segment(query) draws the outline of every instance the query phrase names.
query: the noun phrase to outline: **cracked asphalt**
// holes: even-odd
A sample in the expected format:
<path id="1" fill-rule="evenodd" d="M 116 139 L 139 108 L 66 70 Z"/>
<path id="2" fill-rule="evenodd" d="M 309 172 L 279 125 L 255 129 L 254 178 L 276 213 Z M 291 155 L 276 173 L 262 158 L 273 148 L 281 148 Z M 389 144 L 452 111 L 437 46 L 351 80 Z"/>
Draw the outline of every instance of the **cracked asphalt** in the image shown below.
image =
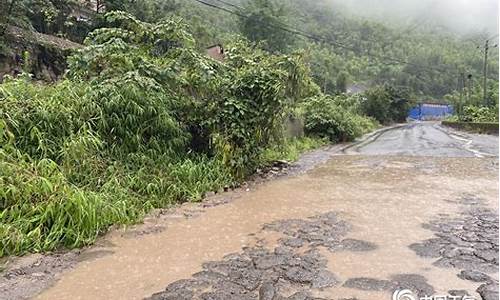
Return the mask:
<path id="1" fill-rule="evenodd" d="M 465 294 L 478 299 L 498 299 L 498 137 L 475 135 L 451 130 L 434 123 L 415 123 L 379 131 L 348 147 L 337 145 L 305 154 L 290 171 L 288 176 L 210 197 L 202 203 L 191 203 L 150 216 L 145 223 L 126 230 L 118 229 L 103 237 L 96 246 L 54 261 L 48 256 L 9 268 L 0 279 L 0 299 L 20 299 L 32 297 L 38 299 L 229 299 L 256 299 L 261 300 L 304 299 L 391 299 L 395 290 L 409 289 L 415 297 L 449 295 L 459 299 Z M 52 280 L 43 282 L 39 275 L 45 271 Z"/>

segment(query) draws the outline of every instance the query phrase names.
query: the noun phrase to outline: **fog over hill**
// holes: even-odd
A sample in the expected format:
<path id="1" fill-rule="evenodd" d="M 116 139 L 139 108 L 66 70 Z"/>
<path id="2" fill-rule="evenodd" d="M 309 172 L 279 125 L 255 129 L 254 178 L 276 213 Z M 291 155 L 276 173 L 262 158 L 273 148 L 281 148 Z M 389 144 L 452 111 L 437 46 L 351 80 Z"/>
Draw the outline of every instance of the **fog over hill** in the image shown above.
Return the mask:
<path id="1" fill-rule="evenodd" d="M 492 35 L 498 32 L 498 0 L 391 0 L 327 0 L 332 2 L 335 6 L 347 8 L 351 12 L 363 16 L 369 16 L 387 22 L 393 20 L 399 23 L 414 24 L 438 24 L 458 32 L 463 33 L 479 32 L 486 31 Z"/>

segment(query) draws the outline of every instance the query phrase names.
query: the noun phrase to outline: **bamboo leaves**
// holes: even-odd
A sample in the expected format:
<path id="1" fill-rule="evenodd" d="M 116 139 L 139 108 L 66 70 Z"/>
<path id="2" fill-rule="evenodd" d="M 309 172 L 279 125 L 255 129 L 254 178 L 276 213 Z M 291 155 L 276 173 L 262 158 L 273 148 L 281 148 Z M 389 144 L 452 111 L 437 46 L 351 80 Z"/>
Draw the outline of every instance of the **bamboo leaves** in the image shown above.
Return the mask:
<path id="1" fill-rule="evenodd" d="M 196 52 L 192 36 L 186 31 L 186 25 L 175 18 L 156 24 L 145 23 L 121 12 L 107 13 L 107 26 L 90 34 L 83 49 L 70 58 L 68 78 L 49 86 L 37 85 L 24 78 L 8 81 L 0 85 L 0 256 L 36 251 L 52 250 L 60 246 L 77 247 L 91 243 L 112 224 L 128 224 L 136 221 L 153 208 L 164 207 L 177 202 L 200 200 L 207 191 L 216 191 L 251 173 L 260 162 L 266 149 L 283 138 L 283 120 L 299 98 L 310 92 L 310 77 L 300 55 L 288 56 L 271 55 L 262 51 L 253 51 L 248 43 L 238 39 L 229 49 L 227 62 L 221 63 Z"/>

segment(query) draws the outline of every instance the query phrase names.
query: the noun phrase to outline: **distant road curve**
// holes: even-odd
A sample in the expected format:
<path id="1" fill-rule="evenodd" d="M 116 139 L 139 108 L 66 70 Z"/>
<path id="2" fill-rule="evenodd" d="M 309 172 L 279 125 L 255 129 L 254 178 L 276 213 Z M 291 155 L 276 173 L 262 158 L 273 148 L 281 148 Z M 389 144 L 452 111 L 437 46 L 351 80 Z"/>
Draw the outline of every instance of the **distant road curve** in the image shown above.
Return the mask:
<path id="1" fill-rule="evenodd" d="M 449 157 L 485 157 L 498 156 L 498 150 L 499 140 L 498 136 L 473 134 L 457 131 L 443 126 L 439 123 L 435 122 L 414 122 L 381 131 L 371 136 L 365 140 L 350 147 L 344 150 L 344 154 L 376 155 L 428 156 Z"/>

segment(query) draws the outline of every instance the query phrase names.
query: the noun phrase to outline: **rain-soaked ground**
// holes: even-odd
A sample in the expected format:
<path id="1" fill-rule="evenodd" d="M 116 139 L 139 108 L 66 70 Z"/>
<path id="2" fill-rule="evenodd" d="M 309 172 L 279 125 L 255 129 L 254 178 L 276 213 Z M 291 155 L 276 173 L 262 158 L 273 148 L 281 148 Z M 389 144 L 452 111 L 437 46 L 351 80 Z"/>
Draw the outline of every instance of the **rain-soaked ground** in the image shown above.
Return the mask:
<path id="1" fill-rule="evenodd" d="M 38 299 L 180 299 L 391 299 L 393 291 L 408 289 L 416 296 L 450 295 L 449 299 L 462 299 L 462 295 L 467 294 L 476 299 L 498 299 L 498 137 L 473 135 L 448 130 L 434 123 L 416 123 L 378 132 L 360 143 L 346 149 L 336 146 L 315 151 L 305 155 L 291 171 L 292 175 L 211 197 L 199 204 L 186 204 L 150 217 L 142 225 L 126 230 L 115 230 L 101 239 L 96 247 L 52 256 L 32 256 L 13 263 L 0 279 L 0 299 L 18 299 L 34 296 Z"/>

